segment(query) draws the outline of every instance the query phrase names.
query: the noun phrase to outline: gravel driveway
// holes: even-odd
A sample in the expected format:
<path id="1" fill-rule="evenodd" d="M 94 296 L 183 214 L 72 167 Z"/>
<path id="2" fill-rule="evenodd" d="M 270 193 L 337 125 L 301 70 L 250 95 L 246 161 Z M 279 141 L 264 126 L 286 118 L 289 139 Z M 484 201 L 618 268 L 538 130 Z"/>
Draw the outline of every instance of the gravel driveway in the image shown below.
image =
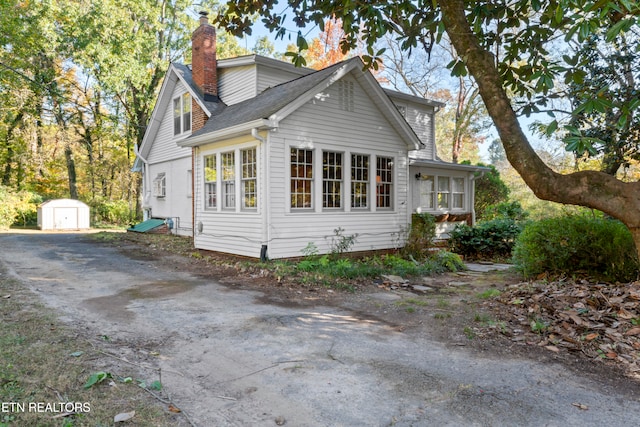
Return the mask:
<path id="1" fill-rule="evenodd" d="M 63 320 L 83 333 L 108 336 L 119 346 L 120 356 L 141 366 L 147 364 L 161 368 L 161 383 L 196 426 L 429 426 L 433 425 L 478 426 L 530 426 L 640 425 L 639 389 L 619 388 L 581 376 L 557 364 L 518 359 L 481 357 L 465 348 L 449 348 L 424 333 L 405 331 L 359 311 L 323 306 L 297 308 L 266 304 L 259 292 L 232 289 L 210 280 L 179 271 L 168 256 L 160 261 L 126 256 L 115 248 L 94 242 L 82 233 L 30 233 L 0 233 L 0 261 L 14 277 L 38 294 L 46 304 L 56 309 Z"/>

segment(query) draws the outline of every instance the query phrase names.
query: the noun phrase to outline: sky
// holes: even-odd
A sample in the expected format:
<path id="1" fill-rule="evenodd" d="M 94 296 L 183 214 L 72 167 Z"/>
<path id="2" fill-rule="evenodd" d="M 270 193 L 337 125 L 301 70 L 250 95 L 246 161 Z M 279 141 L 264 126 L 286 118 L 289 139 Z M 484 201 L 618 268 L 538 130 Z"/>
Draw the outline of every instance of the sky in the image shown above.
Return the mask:
<path id="1" fill-rule="evenodd" d="M 253 49 L 257 41 L 260 37 L 267 36 L 274 45 L 276 51 L 281 53 L 286 51 L 289 44 L 295 44 L 298 29 L 292 21 L 288 28 L 291 29 L 283 39 L 275 39 L 275 32 L 269 32 L 261 21 L 257 21 L 252 27 L 252 35 L 246 36 L 240 40 L 241 45 L 249 50 Z M 520 121 L 523 130 L 528 137 L 534 148 L 546 145 L 540 138 L 529 130 L 529 126 L 535 121 L 536 117 L 527 118 L 523 117 Z M 489 158 L 488 149 L 491 142 L 498 137 L 496 129 L 492 126 L 490 130 L 486 133 L 486 142 L 479 146 L 480 151 L 480 155 L 483 161 L 488 162 Z M 307 28 L 303 28 L 302 33 L 308 41 L 316 37 L 320 31 L 318 26 Z"/>

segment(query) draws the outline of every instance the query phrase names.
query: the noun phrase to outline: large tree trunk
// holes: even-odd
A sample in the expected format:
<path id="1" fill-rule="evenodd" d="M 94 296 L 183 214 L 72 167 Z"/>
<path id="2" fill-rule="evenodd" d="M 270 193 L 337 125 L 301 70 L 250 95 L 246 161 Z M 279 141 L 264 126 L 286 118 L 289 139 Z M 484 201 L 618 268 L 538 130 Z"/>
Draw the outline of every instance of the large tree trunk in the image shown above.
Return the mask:
<path id="1" fill-rule="evenodd" d="M 640 258 L 640 182 L 625 183 L 606 173 L 594 171 L 582 171 L 564 175 L 554 172 L 539 158 L 531 146 L 521 128 L 496 68 L 493 55 L 481 47 L 466 18 L 464 7 L 464 0 L 439 0 L 446 31 L 454 47 L 467 66 L 470 73 L 476 80 L 483 101 L 497 129 L 509 161 L 536 195 L 539 198 L 556 202 L 584 206 L 600 210 L 621 221 L 631 230 Z"/>

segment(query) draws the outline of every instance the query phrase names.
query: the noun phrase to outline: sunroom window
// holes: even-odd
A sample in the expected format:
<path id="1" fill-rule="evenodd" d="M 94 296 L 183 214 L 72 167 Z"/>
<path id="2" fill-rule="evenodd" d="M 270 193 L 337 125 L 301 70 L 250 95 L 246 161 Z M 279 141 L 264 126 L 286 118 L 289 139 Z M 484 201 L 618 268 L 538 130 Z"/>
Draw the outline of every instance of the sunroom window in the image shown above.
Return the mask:
<path id="1" fill-rule="evenodd" d="M 343 157 L 342 153 L 326 151 L 327 152 L 323 152 L 323 208 L 341 208 L 342 194 L 343 168 Z"/>
<path id="2" fill-rule="evenodd" d="M 217 156 L 215 155 L 209 155 L 204 157 L 204 164 L 205 208 L 217 208 L 217 179 L 218 175 L 217 170 Z"/>
<path id="3" fill-rule="evenodd" d="M 291 208 L 312 208 L 313 192 L 313 150 L 295 148 L 291 148 L 290 155 L 290 160 L 291 178 L 290 182 Z"/>
<path id="4" fill-rule="evenodd" d="M 351 156 L 351 208 L 365 209 L 369 207 L 368 200 L 369 178 L 369 155 L 353 154 Z"/>
<path id="5" fill-rule="evenodd" d="M 376 178 L 376 186 L 377 208 L 392 208 L 393 167 L 393 163 L 392 158 L 386 157 L 377 157 Z"/>
<path id="6" fill-rule="evenodd" d="M 257 206 L 257 173 L 256 150 L 255 148 L 241 150 L 242 164 L 242 207 L 245 209 L 255 209 Z"/>
<path id="7" fill-rule="evenodd" d="M 235 208 L 235 183 L 236 179 L 235 166 L 235 152 L 227 152 L 221 154 L 222 187 L 222 207 L 225 209 L 230 209 Z"/>

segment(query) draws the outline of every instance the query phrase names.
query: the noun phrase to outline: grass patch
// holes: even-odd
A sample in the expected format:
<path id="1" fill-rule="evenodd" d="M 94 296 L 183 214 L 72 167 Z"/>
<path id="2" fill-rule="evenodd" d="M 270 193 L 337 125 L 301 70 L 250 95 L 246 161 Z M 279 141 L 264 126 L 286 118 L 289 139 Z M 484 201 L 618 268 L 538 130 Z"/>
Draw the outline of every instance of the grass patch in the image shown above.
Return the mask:
<path id="1" fill-rule="evenodd" d="M 416 307 L 423 307 L 428 305 L 428 302 L 417 298 L 408 298 L 401 300 L 394 303 L 397 307 L 405 307 L 405 311 L 409 313 L 413 313 L 416 311 Z"/>
<path id="2" fill-rule="evenodd" d="M 169 413 L 164 406 L 134 382 L 124 380 L 136 376 L 136 372 L 123 371 L 113 372 L 115 360 L 105 355 L 100 349 L 101 341 L 92 344 L 60 322 L 49 309 L 38 303 L 37 298 L 16 281 L 0 271 L 0 372 L 0 402 L 14 404 L 10 412 L 0 412 L 0 426 L 42 426 L 46 427 L 101 426 L 113 425 L 114 416 L 120 413 L 136 411 L 132 421 L 137 425 L 172 426 L 188 425 L 183 416 Z M 83 408 L 79 413 L 62 418 L 53 418 L 58 412 L 38 412 L 35 405 L 56 405 L 60 408 L 69 403 Z M 111 369 L 110 377 L 85 388 L 94 373 Z M 29 412 L 29 405 L 35 409 Z M 116 385 L 108 385 L 111 380 Z M 17 405 L 23 405 L 24 411 Z"/>
<path id="3" fill-rule="evenodd" d="M 488 299 L 496 297 L 500 295 L 501 291 L 497 289 L 493 288 L 491 288 L 477 294 L 477 297 L 481 299 Z"/>

